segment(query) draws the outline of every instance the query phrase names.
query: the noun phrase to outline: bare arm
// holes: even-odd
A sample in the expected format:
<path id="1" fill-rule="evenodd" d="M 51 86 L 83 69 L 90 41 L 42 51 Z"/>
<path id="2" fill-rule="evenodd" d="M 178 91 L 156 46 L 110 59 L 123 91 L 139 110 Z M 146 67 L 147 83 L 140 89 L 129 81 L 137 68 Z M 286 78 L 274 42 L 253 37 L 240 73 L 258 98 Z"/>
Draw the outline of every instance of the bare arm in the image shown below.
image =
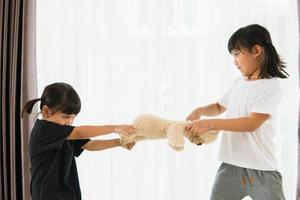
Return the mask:
<path id="1" fill-rule="evenodd" d="M 92 138 L 97 136 L 109 134 L 114 132 L 128 135 L 129 134 L 135 132 L 135 128 L 133 126 L 129 125 L 105 125 L 101 126 L 81 126 L 75 127 L 71 133 L 68 137 L 69 140 L 76 139 L 81 139 Z"/>
<path id="2" fill-rule="evenodd" d="M 238 118 L 232 119 L 212 119 L 209 123 L 209 128 L 212 130 L 222 130 L 236 132 L 252 132 L 256 130 L 258 128 L 269 118 L 269 114 L 254 113 L 250 113 L 249 117 Z"/>
<path id="3" fill-rule="evenodd" d="M 120 140 L 118 139 L 113 139 L 109 140 L 92 140 L 84 145 L 82 148 L 86 150 L 92 151 L 96 151 L 103 150 L 111 148 L 120 146 Z"/>
<path id="4" fill-rule="evenodd" d="M 131 150 L 135 143 L 130 143 L 125 146 L 121 146 L 120 139 L 112 139 L 110 140 L 92 140 L 84 145 L 82 148 L 86 150 L 93 151 L 98 151 L 120 146 L 129 150 Z"/>
<path id="5" fill-rule="evenodd" d="M 249 117 L 236 118 L 232 119 L 214 119 L 202 120 L 198 120 L 188 125 L 187 128 L 192 135 L 196 135 L 204 133 L 210 130 L 222 130 L 236 132 L 250 132 L 254 131 L 258 128 L 269 118 L 269 114 L 255 113 L 250 113 Z"/>
<path id="6" fill-rule="evenodd" d="M 218 103 L 214 103 L 206 106 L 196 108 L 194 111 L 192 111 L 186 119 L 191 121 L 199 119 L 202 116 L 216 116 L 221 114 L 225 112 L 226 111 L 225 107 L 222 106 Z"/>

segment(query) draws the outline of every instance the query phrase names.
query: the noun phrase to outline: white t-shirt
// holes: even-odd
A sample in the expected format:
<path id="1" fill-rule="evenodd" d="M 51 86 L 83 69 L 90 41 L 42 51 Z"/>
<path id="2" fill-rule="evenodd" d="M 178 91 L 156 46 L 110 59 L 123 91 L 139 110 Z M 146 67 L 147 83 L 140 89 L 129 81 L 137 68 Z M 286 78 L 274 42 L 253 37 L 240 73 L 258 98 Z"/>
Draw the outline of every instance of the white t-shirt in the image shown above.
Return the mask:
<path id="1" fill-rule="evenodd" d="M 236 132 L 224 131 L 222 137 L 219 155 L 219 160 L 226 163 L 241 167 L 260 170 L 277 170 L 277 162 L 275 156 L 275 151 L 273 139 L 276 133 L 276 120 L 277 110 L 281 96 L 280 80 L 276 78 L 270 79 L 262 79 L 250 81 L 246 81 L 241 77 L 234 81 L 233 85 L 229 90 L 218 102 L 221 105 L 227 109 L 227 113 L 226 118 L 232 118 L 247 117 L 251 112 L 258 113 L 269 114 L 270 116 L 259 128 L 252 132 Z"/>

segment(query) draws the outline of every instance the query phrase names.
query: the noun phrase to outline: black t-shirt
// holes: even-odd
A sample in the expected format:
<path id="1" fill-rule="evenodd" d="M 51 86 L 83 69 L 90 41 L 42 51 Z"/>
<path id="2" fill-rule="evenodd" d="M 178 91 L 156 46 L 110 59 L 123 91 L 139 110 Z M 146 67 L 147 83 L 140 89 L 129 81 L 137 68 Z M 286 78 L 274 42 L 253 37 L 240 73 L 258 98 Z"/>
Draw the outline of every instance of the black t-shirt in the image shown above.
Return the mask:
<path id="1" fill-rule="evenodd" d="M 74 127 L 70 126 L 61 125 L 44 120 L 37 119 L 31 133 L 29 146 L 31 165 L 31 190 L 32 200 L 81 200 L 81 194 L 77 171 L 76 162 L 74 156 L 78 157 L 82 153 L 83 149 L 81 147 L 91 140 L 87 139 L 77 140 L 67 140 L 67 138 L 72 131 Z"/>

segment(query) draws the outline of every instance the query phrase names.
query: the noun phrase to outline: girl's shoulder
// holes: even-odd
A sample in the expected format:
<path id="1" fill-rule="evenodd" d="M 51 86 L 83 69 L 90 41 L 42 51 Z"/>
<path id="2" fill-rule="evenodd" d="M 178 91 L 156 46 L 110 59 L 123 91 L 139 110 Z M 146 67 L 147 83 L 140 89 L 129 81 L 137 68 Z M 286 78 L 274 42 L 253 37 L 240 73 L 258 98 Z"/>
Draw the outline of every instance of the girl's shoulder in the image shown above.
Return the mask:
<path id="1" fill-rule="evenodd" d="M 246 80 L 242 78 L 240 78 L 236 81 L 243 82 L 248 84 L 259 85 L 280 85 L 281 83 L 281 79 L 277 78 L 270 78 L 266 79 L 268 78 L 253 80 Z"/>
<path id="2" fill-rule="evenodd" d="M 245 80 L 242 76 L 242 78 L 240 77 L 235 80 L 235 87 L 236 87 L 240 90 L 248 90 L 253 92 L 253 91 L 257 92 L 264 91 L 269 90 L 267 91 L 272 91 L 276 93 L 281 91 L 282 89 L 282 79 L 276 78 L 265 79 L 249 80 Z"/>
<path id="3" fill-rule="evenodd" d="M 41 119 L 36 119 L 34 127 L 40 130 L 45 130 L 47 131 L 60 129 L 66 127 L 65 125 L 61 125 L 47 120 Z"/>
<path id="4" fill-rule="evenodd" d="M 280 86 L 282 81 L 281 80 L 283 79 L 277 78 L 272 78 L 268 79 L 259 79 L 265 84 L 263 85 L 271 86 L 275 86 L 279 87 Z"/>
<path id="5" fill-rule="evenodd" d="M 44 125 L 49 126 L 53 126 L 60 125 L 53 122 L 47 120 L 41 119 L 36 119 L 35 124 L 38 126 L 46 126 Z"/>
<path id="6" fill-rule="evenodd" d="M 54 137 L 57 135 L 59 135 L 64 136 L 64 135 L 68 136 L 72 130 L 73 130 L 74 126 L 66 125 L 62 125 L 49 121 L 42 119 L 37 119 L 35 123 L 31 133 L 36 136 L 39 137 L 41 136 Z"/>
<path id="7" fill-rule="evenodd" d="M 276 78 L 272 78 L 268 79 L 260 79 L 260 81 L 258 85 L 257 86 L 258 92 L 263 93 L 278 94 L 276 93 L 281 94 L 282 90 L 282 79 Z"/>

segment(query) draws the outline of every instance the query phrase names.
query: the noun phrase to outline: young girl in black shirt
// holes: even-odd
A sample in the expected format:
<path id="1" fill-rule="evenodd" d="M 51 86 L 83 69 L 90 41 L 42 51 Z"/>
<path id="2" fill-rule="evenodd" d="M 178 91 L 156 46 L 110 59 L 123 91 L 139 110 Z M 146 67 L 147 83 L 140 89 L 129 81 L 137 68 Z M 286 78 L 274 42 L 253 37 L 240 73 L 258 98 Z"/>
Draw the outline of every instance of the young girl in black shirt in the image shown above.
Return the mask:
<path id="1" fill-rule="evenodd" d="M 112 133 L 129 134 L 135 131 L 134 127 L 129 125 L 114 125 L 92 126 L 72 126 L 73 120 L 81 110 L 81 102 L 79 97 L 73 87 L 65 83 L 55 83 L 45 87 L 41 98 L 33 99 L 25 104 L 22 115 L 26 112 L 30 114 L 35 103 L 41 101 L 40 107 L 42 116 L 42 119 L 37 119 L 35 123 L 30 136 L 29 149 L 31 165 L 31 192 L 32 200 L 81 200 L 81 195 L 75 159 L 74 156 L 78 157 L 84 149 L 92 151 L 102 150 L 114 147 L 121 146 L 119 139 L 103 140 L 91 140 L 88 138 Z M 129 150 L 134 146 L 134 142 L 123 147 Z"/>

